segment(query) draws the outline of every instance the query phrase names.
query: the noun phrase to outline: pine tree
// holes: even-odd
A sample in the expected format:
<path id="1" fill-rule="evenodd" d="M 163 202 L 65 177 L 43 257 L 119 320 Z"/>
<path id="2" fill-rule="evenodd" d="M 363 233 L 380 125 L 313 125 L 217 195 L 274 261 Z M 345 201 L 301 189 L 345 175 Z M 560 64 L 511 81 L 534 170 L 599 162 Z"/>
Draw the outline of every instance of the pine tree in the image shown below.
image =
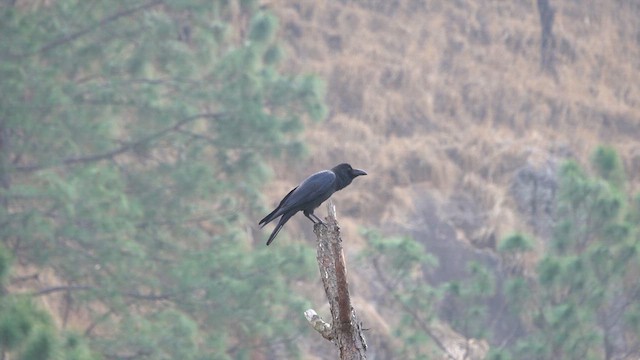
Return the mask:
<path id="1" fill-rule="evenodd" d="M 511 288 L 512 295 L 524 294 L 520 299 L 528 298 L 517 310 L 528 325 L 528 333 L 508 352 L 516 359 L 609 359 L 636 352 L 640 343 L 630 335 L 638 332 L 632 320 L 638 318 L 637 300 L 639 294 L 634 279 L 637 274 L 639 234 L 637 222 L 633 221 L 633 206 L 625 193 L 624 174 L 618 154 L 610 148 L 600 147 L 594 153 L 591 162 L 597 176 L 592 176 L 574 161 L 569 161 L 561 167 L 557 223 L 553 238 L 537 266 L 537 278 L 529 291 L 521 286 Z M 524 278 L 512 278 L 513 284 L 524 282 Z M 497 352 L 495 359 L 509 355 L 504 352 Z"/>
<path id="2" fill-rule="evenodd" d="M 99 358 L 89 350 L 88 345 L 84 339 L 65 331 L 59 331 L 54 325 L 50 315 L 37 305 L 30 296 L 11 294 L 5 290 L 0 297 L 0 358 L 35 359 L 45 360 L 62 358 L 72 360 L 93 360 Z M 4 287 L 11 270 L 11 260 L 7 250 L 0 245 L 0 279 Z M 73 342 L 68 341 L 75 338 Z"/>
<path id="3" fill-rule="evenodd" d="M 217 2 L 191 0 L 82 2 L 64 0 L 0 7 L 0 92 L 0 236 L 20 262 L 52 270 L 63 283 L 42 291 L 65 291 L 69 305 L 88 313 L 88 324 L 82 330 L 105 357 L 140 356 L 151 358 L 240 358 L 276 345 L 286 358 L 296 354 L 295 345 L 285 340 L 295 335 L 297 323 L 282 320 L 290 307 L 301 306 L 302 300 L 290 295 L 289 284 L 313 272 L 312 252 L 298 246 L 281 244 L 279 251 L 258 250 L 245 225 L 262 209 L 259 191 L 271 172 L 265 161 L 271 157 L 297 157 L 305 152 L 298 136 L 307 121 L 324 117 L 323 86 L 316 78 L 281 73 L 282 50 L 277 41 L 277 19 L 252 1 Z M 33 342 L 43 351 L 49 348 L 45 331 Z"/>

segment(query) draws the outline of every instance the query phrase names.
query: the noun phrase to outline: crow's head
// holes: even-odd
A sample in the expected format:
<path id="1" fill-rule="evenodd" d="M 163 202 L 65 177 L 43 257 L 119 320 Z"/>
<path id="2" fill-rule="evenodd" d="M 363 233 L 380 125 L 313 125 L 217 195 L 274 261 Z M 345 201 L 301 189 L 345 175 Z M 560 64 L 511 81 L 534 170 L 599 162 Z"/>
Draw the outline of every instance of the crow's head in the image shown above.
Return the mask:
<path id="1" fill-rule="evenodd" d="M 332 169 L 333 172 L 337 174 L 338 173 L 350 176 L 352 179 L 358 176 L 364 175 L 368 175 L 365 171 L 358 169 L 354 169 L 350 164 L 346 163 L 343 163 L 336 166 Z"/>
<path id="2" fill-rule="evenodd" d="M 352 181 L 355 178 L 362 175 L 368 175 L 365 171 L 358 169 L 354 169 L 350 164 L 346 163 L 342 163 L 334 167 L 331 171 L 335 173 L 337 180 L 336 186 L 337 190 L 339 190 L 349 185 Z"/>

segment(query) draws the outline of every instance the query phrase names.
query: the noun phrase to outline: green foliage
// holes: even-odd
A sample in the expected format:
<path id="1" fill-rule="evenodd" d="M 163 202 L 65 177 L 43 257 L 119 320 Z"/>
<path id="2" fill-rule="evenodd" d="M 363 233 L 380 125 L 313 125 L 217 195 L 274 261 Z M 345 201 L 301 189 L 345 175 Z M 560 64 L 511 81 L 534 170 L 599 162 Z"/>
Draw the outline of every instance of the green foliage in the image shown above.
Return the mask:
<path id="1" fill-rule="evenodd" d="M 446 284 L 446 303 L 445 307 L 451 309 L 448 316 L 451 326 L 467 338 L 484 338 L 488 335 L 487 331 L 488 329 L 485 324 L 489 322 L 487 318 L 488 312 L 486 308 L 487 302 L 495 293 L 495 282 L 494 275 L 482 264 L 475 262 L 471 262 L 468 266 L 469 276 L 463 280 L 450 282 Z"/>
<path id="2" fill-rule="evenodd" d="M 508 305 L 508 309 L 511 313 L 518 314 L 526 308 L 532 297 L 533 289 L 531 289 L 531 282 L 527 279 L 521 276 L 515 276 L 506 280 L 503 291 Z"/>
<path id="3" fill-rule="evenodd" d="M 499 252 L 504 252 L 508 253 L 513 252 L 525 252 L 533 250 L 533 243 L 531 239 L 526 236 L 522 234 L 513 234 L 508 236 L 499 244 L 498 249 Z"/>
<path id="4" fill-rule="evenodd" d="M 384 253 L 384 259 L 393 270 L 402 274 L 412 273 L 416 266 L 420 267 L 424 266 L 429 268 L 437 266 L 437 259 L 426 252 L 423 246 L 409 237 L 400 237 L 396 236 L 388 237 L 383 236 L 380 231 L 373 229 L 365 229 L 360 232 L 367 239 L 369 246 L 367 250 L 363 253 L 363 256 L 370 257 L 379 257 Z"/>
<path id="5" fill-rule="evenodd" d="M 275 34 L 276 29 L 278 25 L 276 17 L 270 14 L 266 13 L 258 13 L 252 20 L 251 25 L 250 23 L 249 38 L 250 40 L 259 43 L 266 43 L 270 42 L 273 38 Z"/>
<path id="6" fill-rule="evenodd" d="M 70 360 L 91 360 L 98 359 L 97 355 L 93 354 L 86 340 L 81 336 L 77 334 L 71 333 L 67 333 L 65 337 L 62 341 L 61 346 L 62 351 L 65 355 L 65 359 Z"/>
<path id="7" fill-rule="evenodd" d="M 612 147 L 604 146 L 599 146 L 593 154 L 591 160 L 593 166 L 596 172 L 596 174 L 616 188 L 621 189 L 624 185 L 624 181 L 625 175 L 622 163 L 616 151 Z"/>
<path id="8" fill-rule="evenodd" d="M 73 336 L 57 329 L 49 314 L 40 308 L 29 296 L 8 294 L 5 290 L 0 297 L 0 353 L 3 358 L 7 357 L 21 359 L 40 359 L 44 360 L 61 358 L 72 360 L 92 360 L 97 359 L 89 348 L 85 339 L 79 336 Z M 0 245 L 0 253 L 6 254 L 4 247 Z M 66 341 L 62 347 L 60 345 L 65 337 Z M 10 270 L 7 263 L 6 272 Z"/>
<path id="9" fill-rule="evenodd" d="M 27 299 L 12 297 L 3 297 L 0 303 L 0 343 L 3 350 L 14 350 L 31 334 L 35 322 L 36 324 L 41 316 L 31 302 Z"/>
<path id="10" fill-rule="evenodd" d="M 42 327 L 38 326 L 33 330 L 33 334 L 29 337 L 25 345 L 25 349 L 20 354 L 19 359 L 23 360 L 42 359 L 52 359 L 55 355 L 55 337 L 50 327 Z"/>
<path id="11" fill-rule="evenodd" d="M 276 343 L 285 343 L 283 357 L 295 357 L 299 353 L 289 340 L 304 326 L 301 319 L 282 321 L 292 312 L 303 309 L 305 301 L 292 294 L 291 284 L 314 274 L 313 257 L 308 248 L 284 243 L 267 252 L 260 239 L 252 240 L 246 226 L 264 210 L 260 191 L 269 173 L 267 158 L 304 155 L 305 149 L 299 136 L 307 121 L 325 117 L 324 86 L 317 77 L 280 73 L 282 52 L 277 40 L 277 17 L 259 9 L 256 1 L 218 2 L 183 0 L 169 3 L 126 1 L 92 3 L 63 0 L 44 6 L 4 6 L 0 8 L 0 92 L 0 223 L 0 236 L 21 263 L 51 269 L 61 282 L 82 288 L 67 294 L 74 307 L 87 313 L 91 346 L 107 357 L 126 357 L 136 353 L 147 358 L 237 358 L 243 352 L 248 358 Z M 32 340 L 32 351 L 55 352 L 64 347 L 78 359 L 87 358 L 86 350 L 72 339 L 51 341 L 45 327 Z M 7 346 L 25 333 L 19 326 L 2 327 L 2 321 L 19 321 L 1 318 L 0 328 Z M 5 256 L 0 254 L 0 275 L 4 274 Z"/>
<path id="12" fill-rule="evenodd" d="M 8 275 L 10 266 L 11 264 L 11 258 L 9 253 L 6 249 L 5 247 L 0 244 L 0 285 L 4 284 L 5 281 Z"/>
<path id="13" fill-rule="evenodd" d="M 513 359 L 508 352 L 501 349 L 491 349 L 487 355 L 486 360 L 511 360 Z"/>
<path id="14" fill-rule="evenodd" d="M 433 355 L 434 348 L 427 345 L 432 321 L 438 316 L 459 333 L 468 338 L 495 340 L 488 355 L 487 359 L 599 359 L 616 357 L 640 346 L 636 335 L 640 332 L 640 305 L 637 281 L 640 261 L 640 195 L 632 197 L 625 194 L 623 172 L 617 154 L 609 148 L 600 147 L 591 158 L 596 175 L 591 175 L 574 161 L 568 161 L 560 168 L 556 224 L 552 238 L 537 263 L 535 274 L 531 275 L 521 269 L 498 276 L 480 263 L 469 263 L 468 277 L 444 284 L 438 291 L 426 284 L 424 271 L 430 267 L 418 264 L 434 264 L 419 243 L 407 238 L 384 238 L 376 231 L 365 231 L 369 242 L 368 259 L 372 259 L 376 272 L 393 300 L 388 302 L 403 315 L 396 334 L 405 346 L 397 355 L 401 358 L 425 358 Z M 532 255 L 533 240 L 524 234 L 511 234 L 499 243 L 498 250 L 505 259 L 520 259 Z M 497 338 L 491 332 L 493 323 L 512 317 L 517 321 L 508 324 L 514 328 L 507 338 Z M 493 314 L 498 318 L 491 318 L 489 304 L 497 298 L 504 300 L 503 313 Z"/>
<path id="15" fill-rule="evenodd" d="M 15 358 L 28 360 L 35 359 L 47 360 L 51 359 L 86 360 L 95 360 L 99 358 L 91 351 L 85 338 L 58 330 L 48 314 L 27 297 L 23 296 L 5 295 L 0 298 L 0 352 L 7 354 L 15 354 Z"/>
<path id="16" fill-rule="evenodd" d="M 534 291 L 527 291 L 522 278 L 514 277 L 508 280 L 506 290 L 513 302 L 529 298 L 525 305 L 515 308 L 523 319 L 529 319 L 529 332 L 506 351 L 499 352 L 520 359 L 539 359 L 543 358 L 572 359 L 576 358 L 599 359 L 606 352 L 611 354 L 615 342 L 619 341 L 621 334 L 637 334 L 633 319 L 637 318 L 637 288 L 628 281 L 637 276 L 639 233 L 638 223 L 629 221 L 634 215 L 633 201 L 629 202 L 623 194 L 624 176 L 619 158 L 611 148 L 600 147 L 595 152 L 591 160 L 598 176 L 591 176 L 576 163 L 571 161 L 563 165 L 560 174 L 560 187 L 558 197 L 558 217 L 554 235 L 548 250 L 538 264 L 536 284 L 532 284 Z"/>
<path id="17" fill-rule="evenodd" d="M 435 257 L 428 253 L 422 245 L 409 237 L 402 237 L 396 236 L 386 237 L 379 231 L 372 229 L 366 229 L 361 232 L 367 240 L 369 247 L 360 255 L 368 262 L 372 263 L 375 277 L 381 283 L 385 290 L 383 300 L 386 305 L 395 312 L 400 314 L 400 320 L 394 330 L 397 337 L 402 340 L 402 346 L 396 350 L 398 358 L 421 358 L 432 355 L 436 348 L 433 342 L 432 333 L 428 331 L 437 315 L 437 306 L 443 295 L 443 289 L 432 287 L 426 281 L 426 276 L 437 264 Z"/>

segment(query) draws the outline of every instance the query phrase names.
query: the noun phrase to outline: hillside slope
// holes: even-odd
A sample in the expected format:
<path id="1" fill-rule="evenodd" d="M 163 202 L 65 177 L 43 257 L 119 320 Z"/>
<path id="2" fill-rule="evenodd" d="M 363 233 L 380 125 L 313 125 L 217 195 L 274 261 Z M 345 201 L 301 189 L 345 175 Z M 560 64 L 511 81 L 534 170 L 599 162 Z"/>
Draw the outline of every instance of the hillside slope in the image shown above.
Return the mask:
<path id="1" fill-rule="evenodd" d="M 363 246 L 356 231 L 360 227 L 381 227 L 392 233 L 411 234 L 441 259 L 440 281 L 464 276 L 464 264 L 471 258 L 494 263 L 498 261 L 492 251 L 502 237 L 517 230 L 532 234 L 538 239 L 537 250 L 542 252 L 553 222 L 557 166 L 568 157 L 586 165 L 595 146 L 606 143 L 618 150 L 624 162 L 631 193 L 640 190 L 640 31 L 640 4 L 632 1 L 551 1 L 553 13 L 551 64 L 542 66 L 540 16 L 535 1 L 375 1 L 280 1 L 268 4 L 281 18 L 281 34 L 287 45 L 290 69 L 318 74 L 327 81 L 330 116 L 326 122 L 309 127 L 307 137 L 313 155 L 307 164 L 293 166 L 297 177 L 345 160 L 368 171 L 369 176 L 335 197 L 352 253 Z M 370 281 L 365 269 L 355 269 L 356 284 Z M 286 189 L 287 179 L 277 178 L 273 198 Z M 293 221 L 289 233 L 307 232 L 304 222 Z M 359 291 L 369 298 L 372 290 L 360 287 Z M 533 260 L 524 258 L 525 268 Z"/>
<path id="2" fill-rule="evenodd" d="M 357 219 L 361 225 L 378 225 L 390 222 L 406 224 L 407 209 L 413 209 L 416 188 L 445 199 L 455 194 L 476 197 L 486 217 L 485 225 L 492 227 L 498 236 L 516 229 L 530 230 L 511 192 L 518 171 L 524 168 L 552 171 L 558 160 L 569 157 L 584 163 L 597 144 L 611 144 L 621 153 L 634 192 L 640 180 L 640 66 L 640 29 L 637 25 L 640 6 L 630 1 L 576 3 L 572 2 L 554 2 L 555 74 L 541 69 L 540 45 L 541 27 L 535 1 L 496 1 L 479 3 L 459 1 L 330 2 L 276 1 L 270 5 L 281 17 L 281 33 L 288 46 L 289 66 L 297 71 L 317 73 L 327 80 L 330 111 L 329 121 L 309 128 L 307 135 L 313 154 L 310 164 L 295 168 L 299 177 L 310 171 L 344 160 L 367 169 L 372 176 L 340 196 L 346 215 Z M 355 198 L 367 207 L 348 205 Z"/>

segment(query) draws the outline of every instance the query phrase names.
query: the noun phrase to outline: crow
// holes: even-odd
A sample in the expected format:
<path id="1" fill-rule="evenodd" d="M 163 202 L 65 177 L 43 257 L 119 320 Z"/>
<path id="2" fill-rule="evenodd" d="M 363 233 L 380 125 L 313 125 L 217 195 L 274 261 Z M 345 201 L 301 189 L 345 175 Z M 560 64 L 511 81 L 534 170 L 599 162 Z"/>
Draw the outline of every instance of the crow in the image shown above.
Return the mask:
<path id="1" fill-rule="evenodd" d="M 270 245 L 286 222 L 299 211 L 303 211 L 303 214 L 315 224 L 323 222 L 312 212 L 317 208 L 325 201 L 330 198 L 332 194 L 344 188 L 350 184 L 354 178 L 363 175 L 367 175 L 366 171 L 352 168 L 352 166 L 346 163 L 342 163 L 329 170 L 320 171 L 310 176 L 299 185 L 293 189 L 284 197 L 276 208 L 259 222 L 259 226 L 263 227 L 270 222 L 281 216 L 279 221 L 269 238 L 266 245 Z"/>

